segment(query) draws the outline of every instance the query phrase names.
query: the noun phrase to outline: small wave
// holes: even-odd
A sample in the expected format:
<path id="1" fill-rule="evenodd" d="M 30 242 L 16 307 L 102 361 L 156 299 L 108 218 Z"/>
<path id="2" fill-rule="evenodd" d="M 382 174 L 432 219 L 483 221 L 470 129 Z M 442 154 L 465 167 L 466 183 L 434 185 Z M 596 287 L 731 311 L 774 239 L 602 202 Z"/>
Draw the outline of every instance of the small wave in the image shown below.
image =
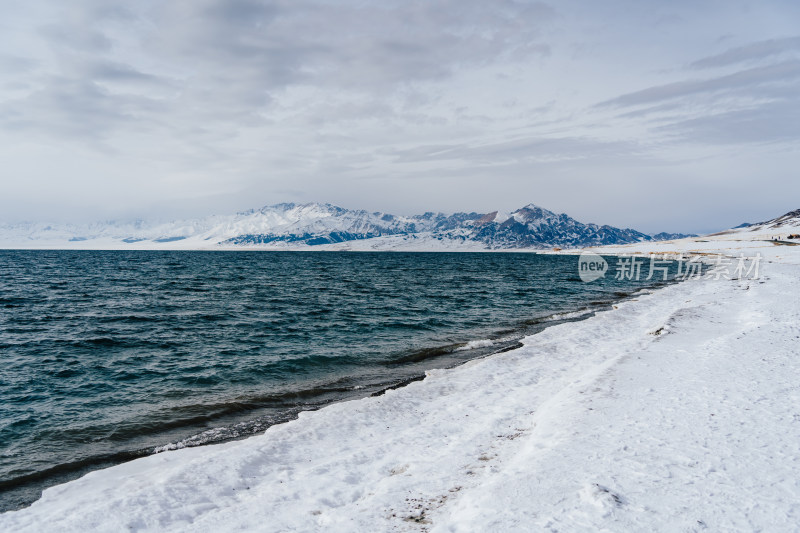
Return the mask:
<path id="1" fill-rule="evenodd" d="M 480 340 L 475 340 L 467 342 L 466 344 L 456 349 L 456 351 L 463 351 L 489 347 L 494 345 L 495 341 L 488 339 L 482 339 Z"/>
<path id="2" fill-rule="evenodd" d="M 572 311 L 552 314 L 530 322 L 539 324 L 538 323 L 568 320 L 581 318 L 596 312 L 593 310 L 587 308 L 576 311 Z"/>
<path id="3" fill-rule="evenodd" d="M 150 452 L 155 454 L 180 449 L 224 442 L 254 435 L 265 432 L 270 426 L 290 420 L 302 409 L 298 407 L 279 416 L 274 417 L 264 416 L 251 420 L 240 422 L 227 426 L 222 426 L 209 429 L 180 440 L 152 448 Z"/>
<path id="4" fill-rule="evenodd" d="M 395 359 L 388 364 L 395 364 L 418 363 L 433 358 L 449 354 L 457 350 L 459 345 L 448 345 L 439 347 L 419 349 L 405 356 Z"/>
<path id="5" fill-rule="evenodd" d="M 101 317 L 96 320 L 103 323 L 128 322 L 153 322 L 161 320 L 158 316 L 154 316 L 136 315 L 132 314 L 130 315 L 121 315 Z"/>
<path id="6" fill-rule="evenodd" d="M 233 428 L 220 427 L 207 430 L 199 434 L 178 441 L 153 448 L 152 453 L 158 453 L 203 445 L 239 437 L 240 433 Z"/>

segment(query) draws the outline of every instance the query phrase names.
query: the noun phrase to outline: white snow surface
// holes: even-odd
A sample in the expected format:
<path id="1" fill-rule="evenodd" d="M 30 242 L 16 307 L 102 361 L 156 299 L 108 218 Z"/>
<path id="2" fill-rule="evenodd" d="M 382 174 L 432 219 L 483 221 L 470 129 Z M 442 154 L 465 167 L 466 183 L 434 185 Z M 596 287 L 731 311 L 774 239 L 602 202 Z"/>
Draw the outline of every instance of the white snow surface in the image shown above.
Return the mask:
<path id="1" fill-rule="evenodd" d="M 800 261 L 799 247 L 778 246 L 755 239 L 746 249 L 764 254 L 760 280 L 693 280 L 641 294 L 583 321 L 556 325 L 525 339 L 522 348 L 471 362 L 453 369 L 430 371 L 426 379 L 376 397 L 335 404 L 269 429 L 262 435 L 230 443 L 165 452 L 92 473 L 70 483 L 51 488 L 29 508 L 0 515 L 0 531 L 342 531 L 504 532 L 508 531 L 796 531 L 800 522 Z M 743 245 L 716 241 L 704 249 L 736 254 Z"/>

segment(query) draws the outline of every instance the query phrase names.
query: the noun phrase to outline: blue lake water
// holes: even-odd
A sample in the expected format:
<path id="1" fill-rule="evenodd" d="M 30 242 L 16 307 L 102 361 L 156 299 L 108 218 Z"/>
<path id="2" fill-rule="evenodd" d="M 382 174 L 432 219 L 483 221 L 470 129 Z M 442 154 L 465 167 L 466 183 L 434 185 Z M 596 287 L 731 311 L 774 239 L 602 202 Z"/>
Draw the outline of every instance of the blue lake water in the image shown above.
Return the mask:
<path id="1" fill-rule="evenodd" d="M 611 276 L 587 284 L 579 280 L 576 257 L 513 253 L 437 253 L 0 251 L 0 511 L 17 508 L 35 501 L 44 487 L 75 478 L 85 472 L 169 448 L 204 444 L 244 437 L 333 401 L 376 394 L 421 377 L 426 369 L 453 366 L 469 359 L 513 348 L 521 337 L 576 316 L 556 314 L 597 310 L 652 283 L 616 280 Z"/>

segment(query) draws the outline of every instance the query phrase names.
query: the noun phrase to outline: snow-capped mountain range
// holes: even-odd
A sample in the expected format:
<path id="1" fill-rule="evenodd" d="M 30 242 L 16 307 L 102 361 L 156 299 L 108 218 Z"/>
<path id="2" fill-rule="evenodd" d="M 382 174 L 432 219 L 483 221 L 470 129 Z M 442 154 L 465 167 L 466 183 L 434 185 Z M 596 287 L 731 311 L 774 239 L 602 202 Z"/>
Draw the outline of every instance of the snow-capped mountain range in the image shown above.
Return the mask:
<path id="1" fill-rule="evenodd" d="M 635 230 L 581 223 L 565 214 L 557 214 L 532 204 L 508 213 L 501 212 L 444 214 L 431 212 L 412 216 L 398 216 L 386 213 L 344 209 L 330 204 L 312 203 L 300 204 L 282 203 L 233 215 L 209 217 L 164 223 L 150 223 L 143 221 L 128 223 L 109 222 L 79 225 L 29 223 L 0 225 L 0 248 L 171 249 L 266 248 L 278 249 L 431 250 L 543 249 L 555 247 L 568 248 L 682 238 L 688 235 L 662 233 L 650 235 Z"/>

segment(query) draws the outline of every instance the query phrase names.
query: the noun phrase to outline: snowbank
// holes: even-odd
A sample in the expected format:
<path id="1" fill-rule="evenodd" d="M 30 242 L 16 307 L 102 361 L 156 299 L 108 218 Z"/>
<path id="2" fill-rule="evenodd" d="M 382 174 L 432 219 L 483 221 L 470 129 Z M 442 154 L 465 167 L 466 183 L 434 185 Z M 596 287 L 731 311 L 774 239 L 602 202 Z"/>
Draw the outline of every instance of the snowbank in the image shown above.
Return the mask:
<path id="1" fill-rule="evenodd" d="M 682 530 L 795 530 L 800 520 L 800 367 L 797 345 L 800 338 L 800 249 L 759 244 L 765 257 L 760 280 L 693 280 L 643 295 L 581 322 L 557 325 L 524 340 L 524 347 L 445 371 L 431 371 L 426 379 L 378 397 L 332 405 L 243 441 L 162 453 L 103 470 L 49 490 L 28 509 L 0 515 L 1 531 L 352 531 Z"/>

